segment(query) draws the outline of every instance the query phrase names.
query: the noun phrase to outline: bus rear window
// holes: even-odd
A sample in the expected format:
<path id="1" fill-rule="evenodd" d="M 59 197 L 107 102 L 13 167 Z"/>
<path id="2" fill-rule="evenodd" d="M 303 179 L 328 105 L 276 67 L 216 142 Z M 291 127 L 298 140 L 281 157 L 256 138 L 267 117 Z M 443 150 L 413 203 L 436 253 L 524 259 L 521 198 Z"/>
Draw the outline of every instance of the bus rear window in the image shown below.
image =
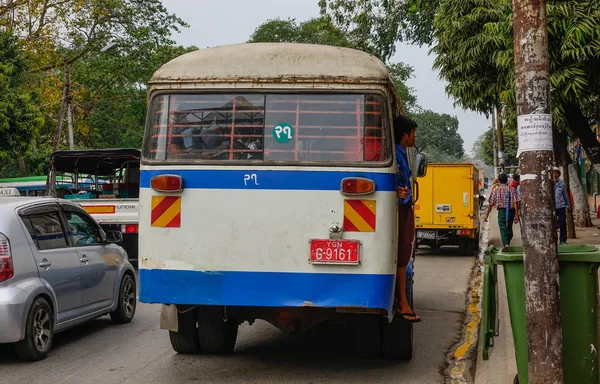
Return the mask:
<path id="1" fill-rule="evenodd" d="M 372 94 L 178 94 L 160 95 L 153 98 L 149 115 L 144 152 L 145 157 L 152 160 L 180 161 L 185 160 L 230 160 L 258 162 L 266 161 L 291 162 L 382 162 L 390 160 L 389 126 L 383 97 Z"/>

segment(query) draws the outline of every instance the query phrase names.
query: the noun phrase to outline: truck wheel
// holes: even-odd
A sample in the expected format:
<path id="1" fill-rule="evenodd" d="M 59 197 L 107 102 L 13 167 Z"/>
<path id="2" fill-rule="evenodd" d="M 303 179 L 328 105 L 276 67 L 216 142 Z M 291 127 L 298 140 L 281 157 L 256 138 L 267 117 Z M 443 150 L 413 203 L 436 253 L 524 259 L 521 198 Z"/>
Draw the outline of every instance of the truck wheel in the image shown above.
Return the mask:
<path id="1" fill-rule="evenodd" d="M 373 359 L 381 357 L 383 344 L 382 346 L 383 338 L 383 317 L 380 315 L 366 315 L 354 315 L 352 319 L 352 329 L 354 340 L 354 346 L 356 355 L 365 358 L 373 358 Z"/>
<path id="2" fill-rule="evenodd" d="M 21 359 L 32 361 L 38 361 L 44 359 L 47 355 L 52 345 L 53 339 L 54 325 L 53 320 L 54 318 L 52 310 L 46 299 L 38 296 L 34 301 L 29 311 L 26 322 L 25 329 L 25 338 L 15 344 L 16 351 Z"/>
<path id="3" fill-rule="evenodd" d="M 169 336 L 172 347 L 177 353 L 184 354 L 199 354 L 201 351 L 196 324 L 196 309 L 191 309 L 185 312 L 178 312 L 178 332 L 169 331 Z"/>
<path id="4" fill-rule="evenodd" d="M 214 354 L 228 354 L 233 352 L 236 343 L 238 331 L 238 322 L 234 319 L 230 319 L 224 320 L 224 313 L 221 307 L 200 308 L 197 313 L 198 331 L 198 338 L 201 350 L 205 353 Z"/>
<path id="5" fill-rule="evenodd" d="M 471 256 L 475 255 L 475 240 L 473 239 L 465 239 L 465 255 L 467 256 Z"/>
<path id="6" fill-rule="evenodd" d="M 459 239 L 458 244 L 459 254 L 464 256 L 467 255 L 467 242 L 463 239 Z"/>

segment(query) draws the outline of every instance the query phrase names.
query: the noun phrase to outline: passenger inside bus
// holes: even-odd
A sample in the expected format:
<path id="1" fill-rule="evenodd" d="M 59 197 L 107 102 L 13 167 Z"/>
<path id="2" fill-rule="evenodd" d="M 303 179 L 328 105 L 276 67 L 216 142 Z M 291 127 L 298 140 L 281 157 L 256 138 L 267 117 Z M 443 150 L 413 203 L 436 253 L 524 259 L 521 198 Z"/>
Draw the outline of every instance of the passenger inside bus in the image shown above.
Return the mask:
<path id="1" fill-rule="evenodd" d="M 237 160 L 246 159 L 256 159 L 262 157 L 262 140 L 256 139 L 246 142 L 242 141 L 242 138 L 234 138 L 233 143 L 233 148 L 231 148 L 231 138 L 229 132 L 225 129 L 213 123 L 205 128 L 200 128 L 190 127 L 181 131 L 180 137 L 175 136 L 170 144 L 178 151 L 173 151 L 172 156 L 177 153 L 175 157 L 192 159 L 197 158 L 211 160 L 226 160 L 230 159 L 230 153 L 233 152 L 233 159 Z"/>

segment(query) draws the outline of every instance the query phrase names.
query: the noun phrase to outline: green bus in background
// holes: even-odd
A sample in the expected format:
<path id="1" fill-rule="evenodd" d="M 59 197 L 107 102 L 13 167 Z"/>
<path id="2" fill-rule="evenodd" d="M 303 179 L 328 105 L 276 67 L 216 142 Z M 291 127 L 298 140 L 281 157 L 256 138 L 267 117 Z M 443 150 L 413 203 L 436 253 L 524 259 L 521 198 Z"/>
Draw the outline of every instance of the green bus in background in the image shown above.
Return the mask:
<path id="1" fill-rule="evenodd" d="M 0 179 L 0 189 L 12 188 L 16 188 L 22 196 L 40 196 L 44 194 L 46 188 L 47 176 L 27 176 L 29 177 L 8 178 Z"/>
<path id="2" fill-rule="evenodd" d="M 40 196 L 45 195 L 47 176 L 26 176 L 28 177 L 8 178 L 0 179 L 0 189 L 16 188 L 22 196 Z M 62 177 L 59 175 L 58 187 L 67 188 L 65 189 L 72 188 L 72 182 L 62 182 Z M 90 183 L 90 180 L 85 180 L 84 183 Z"/>

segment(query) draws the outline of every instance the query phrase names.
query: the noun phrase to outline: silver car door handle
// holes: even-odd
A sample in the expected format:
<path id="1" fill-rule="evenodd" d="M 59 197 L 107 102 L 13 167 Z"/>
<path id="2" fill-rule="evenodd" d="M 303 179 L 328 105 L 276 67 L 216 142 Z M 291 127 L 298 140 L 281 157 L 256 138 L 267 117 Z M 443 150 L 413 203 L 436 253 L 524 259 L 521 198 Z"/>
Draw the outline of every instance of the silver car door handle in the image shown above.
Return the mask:
<path id="1" fill-rule="evenodd" d="M 79 259 L 80 261 L 80 262 L 84 263 L 89 261 L 89 260 L 86 255 L 84 255 Z"/>
<path id="2" fill-rule="evenodd" d="M 51 266 L 51 261 L 50 263 L 47 259 L 43 259 L 38 265 L 42 268 L 46 268 Z"/>

